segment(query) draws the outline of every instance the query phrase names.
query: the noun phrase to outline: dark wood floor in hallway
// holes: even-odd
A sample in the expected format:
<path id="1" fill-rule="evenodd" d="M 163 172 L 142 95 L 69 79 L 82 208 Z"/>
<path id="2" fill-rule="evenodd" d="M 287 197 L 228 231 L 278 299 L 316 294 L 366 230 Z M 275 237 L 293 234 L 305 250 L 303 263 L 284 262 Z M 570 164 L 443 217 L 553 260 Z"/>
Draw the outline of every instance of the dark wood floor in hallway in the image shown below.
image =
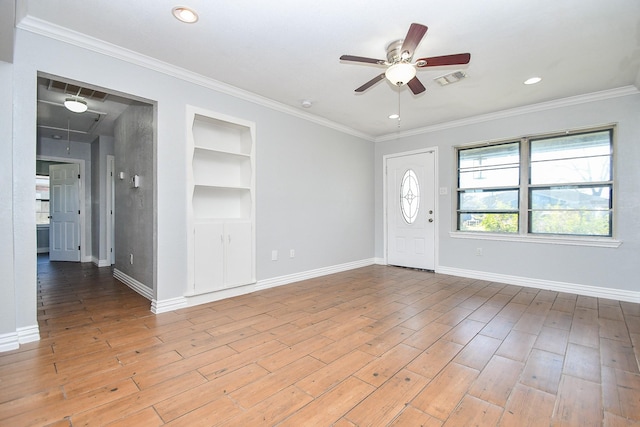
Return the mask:
<path id="1" fill-rule="evenodd" d="M 636 426 L 640 424 L 640 304 L 587 297 L 384 266 L 370 266 L 194 307 L 153 316 L 149 302 L 113 278 L 111 269 L 72 263 L 43 263 L 39 261 L 38 316 L 41 340 L 0 355 L 0 425 L 5 426 L 296 426 Z"/>

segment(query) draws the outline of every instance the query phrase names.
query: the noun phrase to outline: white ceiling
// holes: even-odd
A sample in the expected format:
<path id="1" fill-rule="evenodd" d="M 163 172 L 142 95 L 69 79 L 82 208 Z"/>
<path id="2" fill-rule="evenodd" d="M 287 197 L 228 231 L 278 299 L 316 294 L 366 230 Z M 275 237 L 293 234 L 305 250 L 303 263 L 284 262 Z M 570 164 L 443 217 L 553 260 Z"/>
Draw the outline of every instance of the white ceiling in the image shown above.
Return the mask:
<path id="1" fill-rule="evenodd" d="M 353 90 L 383 71 L 381 67 L 340 62 L 339 57 L 344 54 L 385 59 L 385 47 L 389 42 L 404 37 L 411 23 L 416 21 L 429 27 L 427 34 L 416 50 L 414 58 L 471 52 L 471 60 L 468 66 L 439 67 L 419 70 L 418 76 L 428 90 L 416 96 L 405 86 L 400 90 L 401 132 L 409 130 L 567 97 L 640 84 L 640 0 L 539 0 L 535 1 L 503 0 L 400 0 L 375 2 L 362 0 L 280 0 L 276 2 L 240 0 L 229 1 L 183 0 L 179 3 L 193 8 L 200 14 L 197 24 L 181 24 L 170 14 L 176 0 L 120 0 L 98 1 L 76 0 L 27 0 L 27 19 L 45 21 L 139 53 L 295 108 L 306 98 L 314 103 L 305 111 L 376 138 L 397 132 L 397 122 L 387 117 L 398 109 L 398 90 L 385 80 L 360 95 Z M 433 79 L 455 70 L 464 70 L 469 78 L 441 88 Z M 527 87 L 522 81 L 532 76 L 540 76 L 544 81 Z"/>

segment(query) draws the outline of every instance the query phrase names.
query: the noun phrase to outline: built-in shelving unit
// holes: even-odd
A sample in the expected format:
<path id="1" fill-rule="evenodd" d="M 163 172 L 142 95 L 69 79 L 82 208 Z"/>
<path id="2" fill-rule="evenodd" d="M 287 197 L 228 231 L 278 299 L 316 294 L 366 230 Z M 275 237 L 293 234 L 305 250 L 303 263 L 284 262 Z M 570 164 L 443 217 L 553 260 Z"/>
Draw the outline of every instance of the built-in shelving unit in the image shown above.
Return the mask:
<path id="1" fill-rule="evenodd" d="M 189 244 L 193 270 L 190 274 L 191 294 L 201 294 L 254 283 L 255 279 L 255 208 L 255 123 L 190 106 L 187 110 L 188 139 L 191 151 L 188 168 L 190 175 L 190 221 L 193 234 Z"/>

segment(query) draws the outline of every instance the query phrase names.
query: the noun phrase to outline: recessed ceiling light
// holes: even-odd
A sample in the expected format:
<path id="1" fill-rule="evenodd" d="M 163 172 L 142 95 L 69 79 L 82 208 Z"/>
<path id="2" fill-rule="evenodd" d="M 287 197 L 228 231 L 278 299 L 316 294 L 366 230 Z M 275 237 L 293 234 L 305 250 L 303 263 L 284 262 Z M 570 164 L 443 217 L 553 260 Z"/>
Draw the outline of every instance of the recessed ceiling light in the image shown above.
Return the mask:
<path id="1" fill-rule="evenodd" d="M 397 114 L 392 114 L 387 117 L 390 119 L 398 119 L 399 117 L 399 115 Z"/>
<path id="2" fill-rule="evenodd" d="M 173 16 L 182 22 L 187 23 L 194 23 L 198 21 L 198 16 L 196 12 L 192 9 L 184 6 L 177 6 L 172 9 Z"/>
<path id="3" fill-rule="evenodd" d="M 538 83 L 543 79 L 539 77 L 532 77 L 523 82 L 526 85 L 532 85 Z"/>

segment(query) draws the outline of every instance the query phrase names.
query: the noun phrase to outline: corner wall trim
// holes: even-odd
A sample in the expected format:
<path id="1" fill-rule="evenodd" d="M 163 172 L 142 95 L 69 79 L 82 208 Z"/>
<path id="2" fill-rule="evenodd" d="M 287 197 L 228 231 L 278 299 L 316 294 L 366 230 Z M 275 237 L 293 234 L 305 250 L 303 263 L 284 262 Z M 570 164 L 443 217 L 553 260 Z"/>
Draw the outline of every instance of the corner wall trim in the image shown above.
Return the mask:
<path id="1" fill-rule="evenodd" d="M 135 279 L 119 270 L 114 268 L 113 275 L 114 277 L 122 282 L 136 292 L 149 300 L 153 300 L 153 290 Z"/>
<path id="2" fill-rule="evenodd" d="M 18 339 L 20 344 L 23 344 L 40 340 L 39 327 L 38 324 L 25 327 L 17 328 Z"/>
<path id="3" fill-rule="evenodd" d="M 534 288 L 594 297 L 624 301 L 636 303 L 640 303 L 640 292 L 624 290 L 561 282 L 548 280 L 506 275 L 495 273 L 440 266 L 436 268 L 436 273 L 476 279 Z"/>
<path id="4" fill-rule="evenodd" d="M 15 332 L 11 332 L 3 334 L 0 334 L 0 352 L 4 352 L 18 349 L 20 345 L 40 340 L 39 329 L 38 325 L 34 325 L 18 328 Z"/>

